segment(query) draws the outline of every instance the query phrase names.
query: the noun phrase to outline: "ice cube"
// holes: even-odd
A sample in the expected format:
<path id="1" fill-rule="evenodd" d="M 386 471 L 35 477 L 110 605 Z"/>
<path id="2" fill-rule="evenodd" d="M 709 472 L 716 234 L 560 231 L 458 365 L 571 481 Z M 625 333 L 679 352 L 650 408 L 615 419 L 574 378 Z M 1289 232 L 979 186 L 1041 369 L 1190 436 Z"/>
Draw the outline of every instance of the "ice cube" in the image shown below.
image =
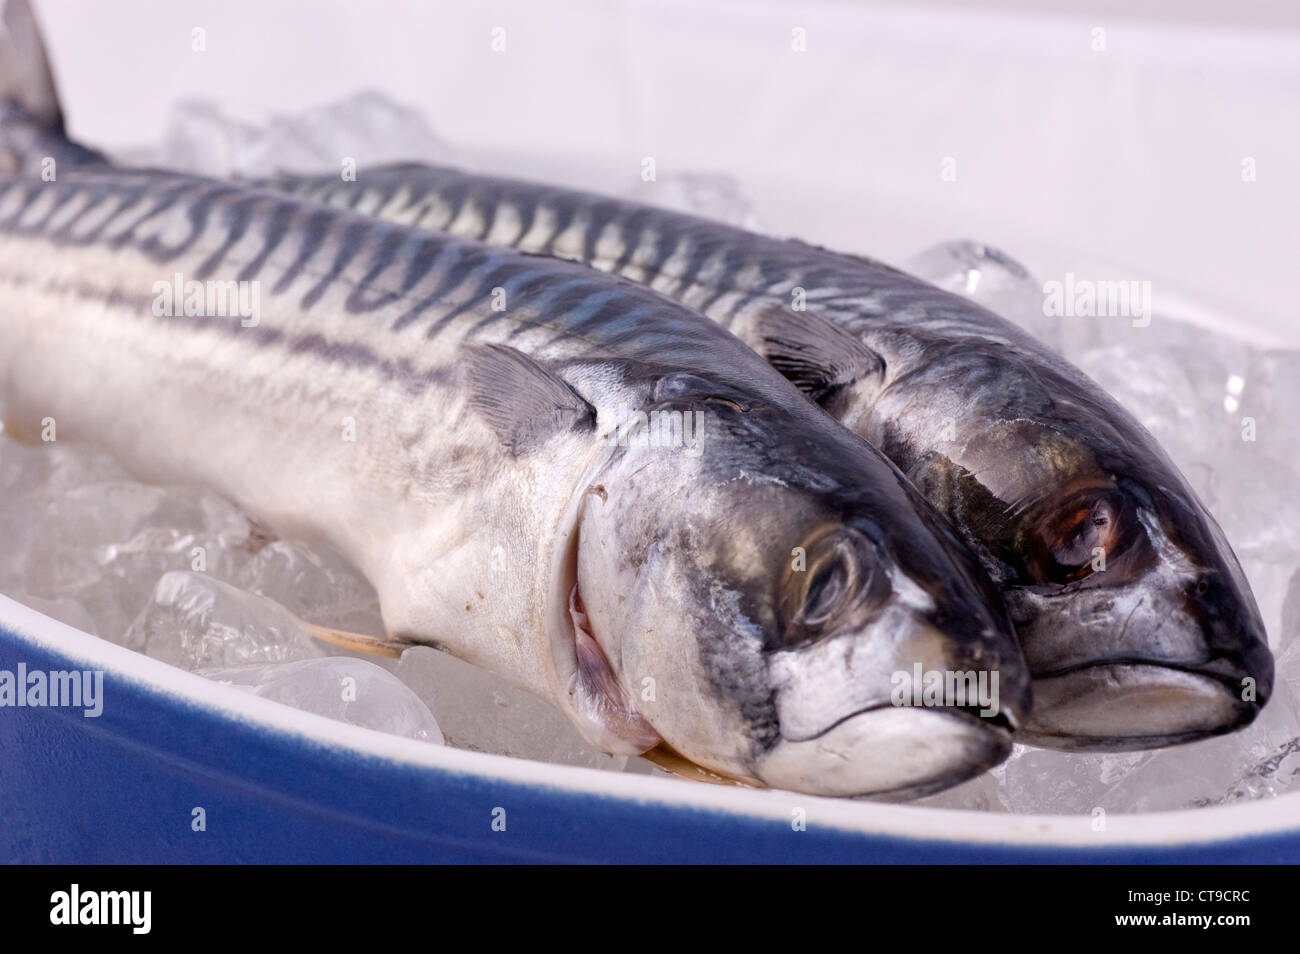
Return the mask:
<path id="1" fill-rule="evenodd" d="M 685 172 L 660 174 L 654 181 L 638 181 L 628 196 L 637 201 L 667 209 L 696 215 L 753 231 L 760 231 L 761 224 L 756 212 L 737 181 L 729 175 L 714 173 L 696 173 Z"/>
<path id="2" fill-rule="evenodd" d="M 153 155 L 147 157 L 146 162 L 168 168 L 222 179 L 229 178 L 240 172 L 242 158 L 256 144 L 263 133 L 255 124 L 231 117 L 214 102 L 196 99 L 187 99 L 176 103 L 169 111 L 160 145 Z"/>
<path id="3" fill-rule="evenodd" d="M 1162 304 L 1161 289 L 1158 283 L 1153 283 L 1149 315 L 1137 314 L 1138 305 L 1130 301 L 1126 310 L 1122 298 L 1115 303 L 1124 314 L 1107 313 L 1065 316 L 1054 319 L 1060 324 L 1061 352 L 1068 360 L 1077 362 L 1084 352 L 1099 349 L 1116 349 L 1127 355 L 1197 354 L 1210 355 L 1227 373 L 1223 379 L 1214 382 L 1211 396 L 1229 411 L 1232 401 L 1223 402 L 1226 396 L 1237 400 L 1241 392 L 1230 393 L 1228 386 L 1233 377 L 1244 381 L 1254 349 L 1252 345 L 1238 337 L 1206 327 L 1203 323 L 1177 318 Z M 1103 282 L 1129 280 L 1117 276 L 1105 277 L 1080 276 L 1077 281 Z M 1097 311 L 1108 312 L 1112 307 L 1108 301 L 1105 307 L 1098 306 Z"/>
<path id="4" fill-rule="evenodd" d="M 1280 656 L 1284 654 L 1295 660 L 1297 685 L 1296 694 L 1300 697 L 1300 567 L 1290 576 L 1282 603 L 1281 618 L 1275 650 Z"/>
<path id="5" fill-rule="evenodd" d="M 187 670 L 306 660 L 325 656 L 325 651 L 301 629 L 296 619 L 284 607 L 262 596 L 245 592 L 202 573 L 175 570 L 159 578 L 150 601 L 127 630 L 123 643 L 130 648 Z"/>
<path id="6" fill-rule="evenodd" d="M 1294 475 L 1300 474 L 1300 430 L 1295 423 L 1296 408 L 1300 408 L 1300 350 L 1274 349 L 1255 352 L 1243 379 L 1240 400 L 1239 416 L 1253 420 L 1255 441 L 1261 451 L 1288 467 Z"/>
<path id="7" fill-rule="evenodd" d="M 1280 646 L 1274 649 L 1275 670 L 1274 675 L 1273 697 L 1265 708 L 1265 713 L 1274 708 L 1285 709 L 1292 713 L 1293 721 L 1300 727 L 1300 620 L 1296 614 L 1300 609 L 1300 605 L 1288 603 L 1288 609 L 1284 611 L 1283 640 Z M 1274 734 L 1274 741 L 1285 741 L 1287 730 L 1285 721 L 1281 729 Z M 1294 581 L 1297 588 L 1295 592 L 1296 602 L 1300 604 L 1300 571 Z"/>
<path id="8" fill-rule="evenodd" d="M 1044 315 L 1044 288 L 1023 265 L 1004 252 L 990 245 L 967 240 L 942 242 L 919 253 L 905 263 L 904 270 L 941 288 L 966 297 L 1021 327 L 1050 347 L 1060 348 L 1060 319 Z"/>
<path id="9" fill-rule="evenodd" d="M 1098 807 L 1110 810 L 1105 796 L 1122 780 L 1147 761 L 1152 755 L 1146 752 L 1116 753 L 1074 753 L 1026 747 L 1017 757 L 1007 761 L 1000 797 L 1012 812 L 1090 815 Z"/>
<path id="10" fill-rule="evenodd" d="M 1255 795 L 1278 794 L 1289 784 L 1290 749 L 1300 733 L 1300 697 L 1282 674 L 1286 667 L 1279 659 L 1279 673 L 1272 696 L 1250 726 L 1230 734 L 1149 752 L 1143 762 L 1111 789 L 1100 802 L 1108 811 L 1139 812 L 1197 807 Z"/>
<path id="11" fill-rule="evenodd" d="M 261 177 L 285 170 L 306 173 L 343 173 L 346 162 L 362 177 L 366 167 L 404 160 L 462 164 L 454 152 L 428 125 L 418 113 L 378 92 L 364 91 L 301 113 L 251 121 L 235 117 L 213 102 L 191 99 L 176 106 L 169 119 L 156 162 L 172 168 L 220 177 Z"/>
<path id="12" fill-rule="evenodd" d="M 1240 439 L 1237 419 L 1223 410 L 1222 396 L 1230 373 L 1211 351 L 1150 351 L 1127 346 L 1111 345 L 1082 352 L 1073 362 L 1139 421 L 1187 473 L 1189 479 L 1202 471 L 1193 465 L 1218 459 Z"/>
<path id="13" fill-rule="evenodd" d="M 69 552 L 69 568 L 50 558 L 50 549 L 60 543 L 58 513 L 50 511 L 63 495 L 97 479 L 120 481 L 128 479 L 106 456 L 81 447 L 55 443 L 33 446 L 21 443 L 0 434 L 0 541 L 0 591 L 51 606 L 61 605 L 65 599 L 80 602 L 59 589 L 59 582 L 83 578 L 89 555 Z M 80 551 L 83 540 L 76 534 L 63 545 L 70 551 Z M 33 552 L 41 554 L 33 565 Z"/>
<path id="14" fill-rule="evenodd" d="M 1090 815 L 1099 808 L 1111 814 L 1180 809 L 1281 793 L 1296 780 L 1294 769 L 1300 766 L 1293 749 L 1300 732 L 1300 685 L 1292 686 L 1281 674 L 1273 696 L 1250 726 L 1231 734 L 1188 744 L 1144 751 L 1117 753 L 1073 753 L 1016 746 L 1011 758 L 989 775 L 1003 774 L 998 797 L 1012 812 Z M 1279 661 L 1279 673 L 1286 674 L 1288 668 Z"/>
<path id="15" fill-rule="evenodd" d="M 133 482 L 124 470 L 107 454 L 88 445 L 54 441 L 37 445 L 22 443 L 4 436 L 0 458 L 0 482 L 6 491 L 30 492 L 46 499 L 51 499 L 68 490 L 94 482 Z"/>
<path id="16" fill-rule="evenodd" d="M 247 555 L 233 543 L 247 533 L 248 521 L 231 506 L 214 496 L 185 489 L 145 486 L 121 475 L 113 480 L 97 480 L 71 485 L 50 494 L 37 515 L 27 558 L 27 584 L 33 595 L 46 599 L 73 598 L 86 608 L 101 636 L 117 641 L 145 603 L 160 575 L 171 570 L 198 568 L 219 578 L 230 578 Z"/>
<path id="17" fill-rule="evenodd" d="M 1286 562 L 1300 551 L 1300 500 L 1295 493 L 1296 470 L 1268 457 L 1258 457 L 1247 463 L 1230 458 L 1219 461 L 1220 489 L 1215 515 L 1235 548 L 1274 562 Z"/>
<path id="18" fill-rule="evenodd" d="M 275 118 L 255 143 L 241 154 L 239 172 L 244 175 L 266 175 L 282 169 L 339 173 L 344 159 L 354 160 L 358 168 L 403 160 L 434 162 L 455 162 L 455 155 L 449 146 L 435 134 L 418 113 L 377 92 L 364 91 L 296 116 L 280 116 Z"/>
<path id="19" fill-rule="evenodd" d="M 345 657 L 325 657 L 284 663 L 201 669 L 196 672 L 210 679 L 246 689 L 261 697 L 336 720 L 400 736 L 441 744 L 445 742 L 436 720 L 417 695 L 389 672 L 367 661 Z"/>
<path id="20" fill-rule="evenodd" d="M 1222 804 L 1249 799 L 1272 797 L 1300 790 L 1300 734 L 1281 742 L 1267 755 L 1245 769 L 1227 791 L 1217 798 L 1197 799 L 1192 803 L 1194 807 L 1212 804 Z"/>
<path id="21" fill-rule="evenodd" d="M 385 633 L 376 592 L 360 571 L 335 551 L 322 545 L 309 548 L 304 544 L 280 540 L 273 540 L 259 547 L 239 569 L 233 580 L 239 587 L 272 599 L 300 617 L 316 624 L 346 631 L 381 636 Z"/>
<path id="22" fill-rule="evenodd" d="M 165 491 L 137 483 L 117 482 L 95 482 L 72 488 L 49 499 L 41 513 L 29 553 L 27 587 L 34 596 L 53 601 L 66 596 L 80 603 L 95 622 L 98 634 L 115 640 L 134 616 L 160 574 L 167 569 L 185 565 L 180 554 L 187 541 L 180 531 L 161 530 L 153 536 L 144 532 L 147 519 L 165 496 Z"/>
<path id="23" fill-rule="evenodd" d="M 1006 812 L 1008 809 L 1002 798 L 1003 789 L 998 777 L 988 771 L 972 779 L 951 788 L 914 801 L 915 805 L 937 808 L 997 812 Z"/>
<path id="24" fill-rule="evenodd" d="M 569 765 L 624 770 L 628 758 L 599 752 L 584 740 L 565 715 L 549 704 L 500 677 L 435 649 L 417 647 L 404 652 L 395 674 L 424 700 L 445 734 L 447 743 L 456 747 Z"/>
<path id="25" fill-rule="evenodd" d="M 1292 580 L 1300 559 L 1294 556 L 1280 563 L 1270 557 L 1261 558 L 1254 555 L 1254 551 L 1236 546 L 1242 567 L 1258 606 L 1269 640 L 1270 647 L 1276 653 L 1284 644 L 1288 637 L 1284 603 L 1286 596 L 1288 583 Z"/>
<path id="26" fill-rule="evenodd" d="M 1255 722 L 1261 726 L 1247 729 L 1253 736 L 1238 777 L 1226 792 L 1205 802 L 1213 805 L 1300 791 L 1300 637 L 1300 570 L 1291 579 L 1291 591 L 1283 611 L 1283 643 L 1275 653 L 1273 697 Z"/>
<path id="27" fill-rule="evenodd" d="M 5 543 L 0 549 L 0 592 L 14 594 L 26 590 L 29 576 L 27 570 L 30 551 L 37 538 L 40 519 L 44 506 L 44 479 L 47 475 L 46 469 L 35 466 L 37 457 L 23 458 L 13 449 L 24 450 L 13 441 L 0 438 L 0 539 Z"/>

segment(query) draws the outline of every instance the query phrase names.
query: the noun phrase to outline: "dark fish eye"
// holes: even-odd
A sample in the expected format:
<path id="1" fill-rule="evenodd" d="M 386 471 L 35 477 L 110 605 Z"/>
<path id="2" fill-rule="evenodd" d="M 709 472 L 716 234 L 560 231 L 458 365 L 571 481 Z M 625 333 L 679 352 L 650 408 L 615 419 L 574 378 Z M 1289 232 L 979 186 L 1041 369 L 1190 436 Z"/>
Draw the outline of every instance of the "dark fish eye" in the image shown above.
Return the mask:
<path id="1" fill-rule="evenodd" d="M 832 616 L 848 589 L 852 572 L 846 561 L 838 555 L 818 568 L 808 587 L 807 594 L 800 616 L 800 621 L 806 626 L 821 626 Z"/>
<path id="2" fill-rule="evenodd" d="M 1112 488 L 1093 489 L 1071 496 L 1033 524 L 1027 546 L 1027 571 L 1031 583 L 1069 584 L 1109 568 L 1114 561 L 1119 560 L 1142 538 L 1135 507 L 1124 494 Z"/>
<path id="3" fill-rule="evenodd" d="M 876 606 L 889 594 L 889 578 L 877 567 L 874 547 L 864 535 L 854 530 L 841 527 L 815 534 L 800 548 L 803 552 L 802 560 L 795 563 L 782 581 L 778 607 L 785 644 L 794 644 L 813 640 L 857 619 L 860 614 Z"/>
<path id="4" fill-rule="evenodd" d="M 714 404 L 744 413 L 751 411 L 755 403 L 742 392 L 721 393 L 715 381 L 707 380 L 688 372 L 679 372 L 662 377 L 656 381 L 649 400 L 652 407 L 681 405 Z"/>

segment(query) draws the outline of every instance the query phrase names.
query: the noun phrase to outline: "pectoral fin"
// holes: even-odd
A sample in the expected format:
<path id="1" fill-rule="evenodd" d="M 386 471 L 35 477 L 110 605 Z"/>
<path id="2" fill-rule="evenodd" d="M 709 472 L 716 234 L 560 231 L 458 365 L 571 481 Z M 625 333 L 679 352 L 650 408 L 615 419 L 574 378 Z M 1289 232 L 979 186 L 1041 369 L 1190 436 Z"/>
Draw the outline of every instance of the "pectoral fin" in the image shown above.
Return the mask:
<path id="1" fill-rule="evenodd" d="M 772 366 L 818 404 L 828 406 L 839 391 L 847 385 L 872 378 L 883 379 L 886 362 L 856 337 L 816 314 L 780 307 L 765 312 L 758 320 L 756 327 L 759 340 L 756 349 Z"/>
<path id="2" fill-rule="evenodd" d="M 373 636 L 328 628 L 298 620 L 299 626 L 311 637 L 326 643 L 342 648 L 390 658 L 399 658 L 403 651 L 417 644 L 406 640 Z"/>
<path id="3" fill-rule="evenodd" d="M 661 744 L 645 752 L 640 756 L 672 775 L 689 780 L 720 785 L 731 785 L 741 787 L 760 787 L 748 782 L 717 774 L 685 758 L 665 743 Z"/>
<path id="4" fill-rule="evenodd" d="M 501 345 L 486 345 L 470 349 L 468 353 L 468 371 L 473 405 L 488 422 L 512 453 L 519 454 L 535 449 L 556 433 L 595 427 L 596 410 L 558 375 L 515 349 Z"/>
<path id="5" fill-rule="evenodd" d="M 39 446 L 43 443 L 39 427 L 35 428 L 26 425 L 21 417 L 13 414 L 0 421 L 0 433 L 20 444 L 32 447 Z"/>

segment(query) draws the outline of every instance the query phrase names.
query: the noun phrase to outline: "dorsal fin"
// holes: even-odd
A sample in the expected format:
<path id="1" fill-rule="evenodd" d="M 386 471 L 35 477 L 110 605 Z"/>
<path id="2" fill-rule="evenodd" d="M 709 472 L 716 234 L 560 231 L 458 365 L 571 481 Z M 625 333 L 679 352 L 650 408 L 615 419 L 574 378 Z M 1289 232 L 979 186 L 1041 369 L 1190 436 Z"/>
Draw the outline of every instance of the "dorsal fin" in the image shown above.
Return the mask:
<path id="1" fill-rule="evenodd" d="M 812 313 L 780 307 L 768 310 L 759 319 L 756 326 L 759 338 L 756 349 L 773 367 L 816 402 L 824 405 L 841 387 L 871 377 L 882 377 L 885 369 L 884 360 L 855 337 L 827 320 Z"/>
<path id="2" fill-rule="evenodd" d="M 468 352 L 468 374 L 472 393 L 471 402 L 489 423 L 512 453 L 519 454 L 535 449 L 557 432 L 595 427 L 596 410 L 566 382 L 528 356 L 509 346 L 492 344 L 474 347 Z"/>

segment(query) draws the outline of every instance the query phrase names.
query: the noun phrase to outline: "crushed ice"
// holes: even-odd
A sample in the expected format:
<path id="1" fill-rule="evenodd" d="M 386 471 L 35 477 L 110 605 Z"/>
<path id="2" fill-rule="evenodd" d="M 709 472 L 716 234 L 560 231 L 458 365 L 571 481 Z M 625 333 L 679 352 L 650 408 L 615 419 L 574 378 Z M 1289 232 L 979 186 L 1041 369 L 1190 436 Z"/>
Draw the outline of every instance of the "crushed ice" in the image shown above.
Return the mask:
<path id="1" fill-rule="evenodd" d="M 1107 390 L 1156 437 L 1221 525 L 1242 564 L 1264 618 L 1276 664 L 1275 694 L 1250 727 L 1232 734 L 1184 746 L 1134 753 L 1073 754 L 1016 745 L 1009 760 L 986 775 L 915 803 L 945 807 L 1028 813 L 1088 814 L 1096 810 L 1131 812 L 1196 807 L 1300 791 L 1300 502 L 1293 490 L 1300 482 L 1300 432 L 1293 423 L 1294 408 L 1300 407 L 1300 350 L 1256 349 L 1235 338 L 1162 316 L 1157 309 L 1149 325 L 1139 327 L 1126 317 L 1045 318 L 1041 284 L 1023 267 L 998 250 L 970 242 L 953 242 L 923 252 L 905 267 L 940 286 L 973 299 L 1046 340 Z"/>
<path id="2" fill-rule="evenodd" d="M 214 494 L 136 484 L 111 458 L 88 447 L 60 445 L 30 448 L 0 437 L 0 591 L 63 622 L 234 687 L 320 715 L 433 743 L 565 764 L 649 773 L 649 763 L 593 751 L 557 710 L 501 678 L 432 649 L 409 650 L 399 661 L 361 659 L 315 642 L 302 631 L 297 619 L 362 633 L 383 634 L 377 599 L 369 583 L 336 552 L 276 538 Z M 1010 760 L 974 780 L 916 804 L 1017 813 L 1129 812 L 1210 805 L 1300 791 L 1300 497 L 1300 434 L 1291 417 L 1300 405 L 1300 350 L 1264 349 L 1159 314 L 1144 328 L 1123 319 L 1061 319 L 1042 315 L 1042 286 L 1024 267 L 998 249 L 967 241 L 935 246 L 906 263 L 909 270 L 1018 322 L 1089 373 L 1156 436 L 1220 522 L 1245 568 L 1265 618 L 1278 668 L 1274 697 L 1250 727 L 1232 735 L 1165 750 L 1115 754 L 1070 754 L 1016 746 Z M 161 150 L 131 158 L 216 176 L 269 174 L 279 169 L 337 172 L 339 157 L 355 157 L 359 168 L 400 158 L 463 164 L 415 113 L 372 92 L 262 124 L 233 118 L 213 103 L 189 102 L 174 109 Z M 630 196 L 749 227 L 758 223 L 752 208 L 729 177 L 681 174 L 630 190 Z M 1245 419 L 1253 421 L 1253 440 L 1242 439 Z"/>

